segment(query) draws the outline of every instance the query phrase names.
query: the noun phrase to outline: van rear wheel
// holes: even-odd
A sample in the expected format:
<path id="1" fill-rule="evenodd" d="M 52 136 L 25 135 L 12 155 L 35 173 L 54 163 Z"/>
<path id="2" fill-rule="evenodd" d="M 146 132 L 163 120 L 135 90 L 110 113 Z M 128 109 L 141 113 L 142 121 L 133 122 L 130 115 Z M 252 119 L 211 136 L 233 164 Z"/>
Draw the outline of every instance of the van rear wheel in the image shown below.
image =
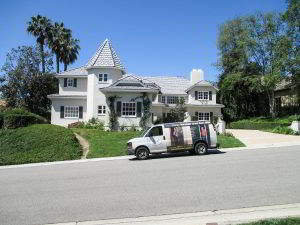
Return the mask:
<path id="1" fill-rule="evenodd" d="M 202 142 L 198 143 L 195 145 L 195 146 L 194 150 L 197 155 L 203 155 L 207 153 L 207 145 L 205 143 L 201 143 Z"/>
<path id="2" fill-rule="evenodd" d="M 149 156 L 149 152 L 147 148 L 145 147 L 139 147 L 136 152 L 136 155 L 137 159 L 142 160 L 146 160 Z"/>

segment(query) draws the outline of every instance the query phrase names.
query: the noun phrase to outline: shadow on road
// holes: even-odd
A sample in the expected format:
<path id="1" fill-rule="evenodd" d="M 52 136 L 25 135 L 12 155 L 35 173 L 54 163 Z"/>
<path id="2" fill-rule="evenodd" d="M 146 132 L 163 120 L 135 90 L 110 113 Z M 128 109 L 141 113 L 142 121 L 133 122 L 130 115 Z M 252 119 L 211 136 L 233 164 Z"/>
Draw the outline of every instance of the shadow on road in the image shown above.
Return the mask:
<path id="1" fill-rule="evenodd" d="M 216 149 L 214 150 L 209 150 L 207 154 L 202 156 L 194 155 L 196 154 L 191 154 L 188 152 L 169 153 L 153 154 L 151 154 L 147 160 L 160 159 L 169 158 L 186 157 L 203 157 L 216 154 L 222 154 L 227 153 Z M 133 159 L 128 159 L 131 161 L 140 161 L 136 158 L 131 158 Z"/>

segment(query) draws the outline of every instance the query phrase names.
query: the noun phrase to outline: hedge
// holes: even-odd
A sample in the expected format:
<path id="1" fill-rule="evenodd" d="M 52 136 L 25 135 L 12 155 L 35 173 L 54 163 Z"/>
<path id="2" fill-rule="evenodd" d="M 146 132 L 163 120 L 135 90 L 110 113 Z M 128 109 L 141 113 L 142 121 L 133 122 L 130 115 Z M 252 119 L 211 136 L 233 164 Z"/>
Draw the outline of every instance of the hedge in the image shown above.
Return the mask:
<path id="1" fill-rule="evenodd" d="M 46 119 L 38 115 L 31 113 L 26 110 L 22 109 L 8 109 L 1 112 L 0 113 L 0 128 L 8 129 L 12 129 L 20 127 L 25 127 L 32 124 L 40 124 L 47 123 Z"/>
<path id="2" fill-rule="evenodd" d="M 269 129 L 273 129 L 277 127 L 287 127 L 291 125 L 290 123 L 285 123 L 267 122 L 231 122 L 228 126 L 229 129 L 245 129 L 254 130 Z"/>

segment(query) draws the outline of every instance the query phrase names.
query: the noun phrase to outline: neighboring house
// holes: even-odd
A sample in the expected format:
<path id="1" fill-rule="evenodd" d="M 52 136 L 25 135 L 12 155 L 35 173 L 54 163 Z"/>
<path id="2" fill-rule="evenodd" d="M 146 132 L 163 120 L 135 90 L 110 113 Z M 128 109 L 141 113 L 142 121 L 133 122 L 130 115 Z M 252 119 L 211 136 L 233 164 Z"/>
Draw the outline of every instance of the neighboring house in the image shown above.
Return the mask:
<path id="1" fill-rule="evenodd" d="M 51 119 L 51 123 L 64 126 L 79 121 L 87 121 L 93 117 L 104 121 L 106 126 L 109 124 L 109 96 L 118 96 L 114 104 L 114 108 L 118 117 L 118 122 L 120 126 L 139 126 L 140 119 L 143 114 L 143 105 L 141 96 L 147 95 L 151 101 L 152 122 L 167 116 L 170 109 L 175 106 L 178 98 L 184 98 L 186 104 L 187 110 L 186 120 L 189 121 L 196 118 L 199 120 L 210 120 L 215 116 L 220 118 L 222 105 L 216 103 L 216 94 L 218 89 L 209 82 L 205 81 L 202 70 L 192 70 L 191 75 L 191 81 L 182 77 L 172 77 L 168 76 L 160 77 L 146 77 L 127 74 L 124 67 L 112 46 L 109 40 L 106 39 L 85 66 L 63 72 L 56 75 L 59 81 L 59 93 L 47 96 L 52 100 Z"/>
<path id="2" fill-rule="evenodd" d="M 290 82 L 288 79 L 284 79 L 278 84 L 275 90 L 275 104 L 277 109 L 279 110 L 283 107 L 296 106 L 298 105 L 297 98 L 297 94 L 295 89 L 294 91 L 291 87 Z"/>

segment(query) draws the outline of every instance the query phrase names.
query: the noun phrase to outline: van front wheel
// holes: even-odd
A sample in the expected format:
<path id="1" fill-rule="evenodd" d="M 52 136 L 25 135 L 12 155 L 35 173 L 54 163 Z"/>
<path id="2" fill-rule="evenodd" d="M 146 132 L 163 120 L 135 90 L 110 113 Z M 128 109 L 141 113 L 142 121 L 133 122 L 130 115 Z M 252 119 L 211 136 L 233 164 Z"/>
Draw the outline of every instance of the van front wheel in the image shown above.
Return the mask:
<path id="1" fill-rule="evenodd" d="M 136 155 L 137 159 L 142 160 L 146 160 L 149 156 L 149 152 L 147 148 L 143 147 L 139 147 L 136 152 Z"/>
<path id="2" fill-rule="evenodd" d="M 207 153 L 207 148 L 206 144 L 199 142 L 201 143 L 198 143 L 196 144 L 194 149 L 196 154 L 199 155 L 203 155 Z"/>

